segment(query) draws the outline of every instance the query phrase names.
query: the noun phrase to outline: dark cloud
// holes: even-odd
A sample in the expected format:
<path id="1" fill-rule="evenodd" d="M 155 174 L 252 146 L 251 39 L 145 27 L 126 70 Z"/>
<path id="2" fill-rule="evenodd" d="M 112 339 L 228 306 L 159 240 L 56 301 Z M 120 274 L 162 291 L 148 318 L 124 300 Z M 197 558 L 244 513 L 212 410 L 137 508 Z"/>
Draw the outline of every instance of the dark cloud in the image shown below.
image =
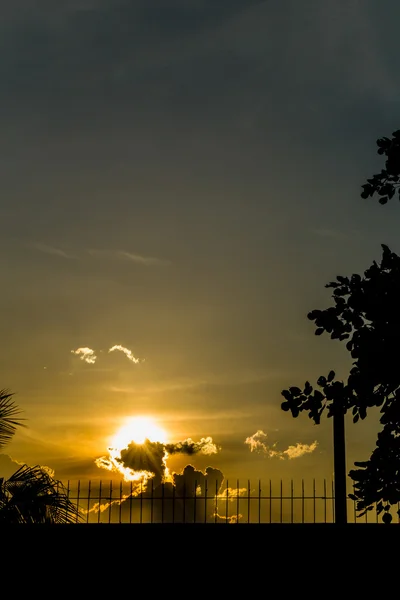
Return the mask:
<path id="1" fill-rule="evenodd" d="M 0 475 L 6 479 L 8 478 L 21 467 L 24 463 L 15 460 L 6 454 L 0 454 Z"/>
<path id="2" fill-rule="evenodd" d="M 195 442 L 190 438 L 178 443 L 172 444 L 166 444 L 165 448 L 168 454 L 184 454 L 191 455 L 199 453 L 208 454 L 213 454 L 217 452 L 217 446 L 213 442 L 211 436 L 206 438 L 202 438 L 199 442 Z"/>
<path id="3" fill-rule="evenodd" d="M 87 515 L 94 514 L 89 520 L 102 519 L 101 514 L 105 514 L 105 519 L 128 520 L 132 522 L 218 522 L 222 521 L 235 522 L 243 517 L 237 511 L 237 498 L 247 493 L 247 489 L 234 489 L 224 487 L 224 476 L 222 471 L 213 467 L 208 467 L 203 471 L 197 469 L 189 463 L 178 473 L 173 473 L 170 481 L 155 485 L 154 480 L 145 488 L 139 489 L 132 486 L 132 494 L 126 489 L 122 490 L 120 498 L 112 500 L 107 500 L 107 487 L 103 492 L 105 500 L 99 500 L 100 486 L 92 486 L 92 502 L 89 508 L 82 506 L 82 512 Z M 149 465 L 145 461 L 141 466 Z"/>
<path id="4" fill-rule="evenodd" d="M 195 442 L 190 438 L 174 444 L 165 444 L 161 442 L 155 442 L 145 439 L 143 443 L 138 443 L 131 441 L 127 447 L 122 449 L 109 448 L 109 455 L 104 457 L 98 458 L 95 462 L 98 467 L 119 473 L 124 475 L 125 479 L 135 481 L 146 487 L 149 480 L 153 480 L 150 485 L 157 486 L 165 481 L 169 475 L 167 464 L 168 454 L 175 454 L 192 455 L 201 453 L 207 455 L 217 453 L 218 449 L 211 437 L 207 437 Z"/>
<path id="5" fill-rule="evenodd" d="M 147 439 L 142 444 L 138 444 L 132 441 L 126 449 L 122 449 L 120 453 L 120 458 L 116 460 L 125 468 L 131 469 L 133 471 L 147 471 L 153 474 L 156 482 L 161 482 L 164 478 L 166 466 L 165 461 L 166 456 L 165 445 L 160 442 L 153 442 Z"/>

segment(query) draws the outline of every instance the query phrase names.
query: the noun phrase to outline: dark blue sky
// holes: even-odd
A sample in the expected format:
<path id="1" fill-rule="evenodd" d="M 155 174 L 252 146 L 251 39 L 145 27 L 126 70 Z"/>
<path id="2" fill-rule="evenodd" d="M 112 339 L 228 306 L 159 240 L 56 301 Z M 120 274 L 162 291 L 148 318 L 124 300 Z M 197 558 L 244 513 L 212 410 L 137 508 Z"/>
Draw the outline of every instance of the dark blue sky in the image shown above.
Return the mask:
<path id="1" fill-rule="evenodd" d="M 380 242 L 398 251 L 398 205 L 382 207 L 358 197 L 365 178 L 381 168 L 374 140 L 399 128 L 398 3 L 348 0 L 271 1 L 199 0 L 64 1 L 60 7 L 49 1 L 0 2 L 1 214 L 0 266 L 3 345 L 0 354 L 3 385 L 14 389 L 31 427 L 17 435 L 9 454 L 28 462 L 45 461 L 63 474 L 85 475 L 125 417 L 146 414 L 157 417 L 174 439 L 212 435 L 223 449 L 213 464 L 234 476 L 331 475 L 330 423 L 314 428 L 305 419 L 293 420 L 280 410 L 280 390 L 334 368 L 345 375 L 348 362 L 344 348 L 326 338 L 315 338 L 306 312 L 330 303 L 324 285 L 336 275 L 364 271 L 380 254 Z M 252 454 L 243 442 L 260 428 L 283 449 L 292 444 L 320 442 L 317 450 L 295 460 L 279 461 Z M 376 423 L 373 418 L 349 431 L 349 461 L 366 457 L 374 442 Z M 96 363 L 88 363 L 70 351 L 87 347 L 97 353 Z M 116 344 L 129 349 L 141 361 L 136 364 L 121 352 L 107 353 Z"/>

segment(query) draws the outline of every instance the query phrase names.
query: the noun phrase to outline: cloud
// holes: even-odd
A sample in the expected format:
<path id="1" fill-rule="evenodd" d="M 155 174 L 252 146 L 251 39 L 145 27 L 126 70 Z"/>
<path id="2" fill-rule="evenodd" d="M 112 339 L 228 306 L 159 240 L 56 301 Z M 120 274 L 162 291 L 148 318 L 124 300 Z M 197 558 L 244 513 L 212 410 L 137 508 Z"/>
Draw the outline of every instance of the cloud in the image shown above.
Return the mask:
<path id="1" fill-rule="evenodd" d="M 80 360 L 81 360 L 89 364 L 93 364 L 96 362 L 97 356 L 95 355 L 95 351 L 88 347 L 81 347 L 75 350 L 71 350 L 71 354 L 72 353 L 78 356 L 79 356 Z"/>
<path id="2" fill-rule="evenodd" d="M 165 444 L 161 442 L 155 442 L 147 439 L 141 444 L 131 441 L 126 448 L 121 449 L 109 447 L 108 456 L 104 456 L 95 460 L 95 464 L 100 468 L 106 469 L 123 475 L 126 481 L 132 481 L 145 488 L 150 479 L 154 479 L 155 486 L 172 479 L 167 466 L 168 455 L 178 454 L 191 455 L 197 454 L 210 455 L 218 452 L 218 448 L 210 436 L 196 442 L 189 438 L 181 442 Z"/>
<path id="3" fill-rule="evenodd" d="M 228 487 L 216 495 L 217 498 L 220 499 L 232 501 L 237 501 L 237 498 L 245 495 L 248 494 L 249 489 L 245 487 L 241 488 L 234 488 Z"/>
<path id="4" fill-rule="evenodd" d="M 13 458 L 7 454 L 0 454 L 0 470 L 1 476 L 7 479 L 22 466 L 26 463 L 24 463 L 19 461 Z"/>
<path id="5" fill-rule="evenodd" d="M 129 260 L 129 261 L 148 266 L 162 266 L 171 264 L 170 261 L 154 257 L 143 256 L 123 251 L 120 251 L 116 253 L 118 257 Z"/>
<path id="6" fill-rule="evenodd" d="M 247 437 L 244 443 L 248 445 L 251 452 L 263 453 L 264 454 L 271 458 L 277 456 L 282 458 L 281 453 L 275 449 L 276 443 L 271 447 L 267 443 L 268 435 L 261 430 L 259 430 L 251 436 Z"/>
<path id="7" fill-rule="evenodd" d="M 233 488 L 223 489 L 224 475 L 220 470 L 209 466 L 204 471 L 198 470 L 192 465 L 188 464 L 178 473 L 171 474 L 168 481 L 164 481 L 155 485 L 153 478 L 151 486 L 141 486 L 137 482 L 131 483 L 132 492 L 122 494 L 120 498 L 103 502 L 97 501 L 91 508 L 87 507 L 81 509 L 84 514 L 95 513 L 102 513 L 107 510 L 112 510 L 113 505 L 121 506 L 118 518 L 124 517 L 128 519 L 158 522 L 209 522 L 222 521 L 235 523 L 243 516 L 237 513 L 237 496 L 243 496 L 247 490 L 243 488 L 237 490 Z M 132 500 L 140 494 L 140 503 Z M 225 502 L 228 496 L 229 503 Z"/>
<path id="8" fill-rule="evenodd" d="M 165 448 L 168 454 L 176 454 L 178 453 L 190 455 L 200 453 L 207 455 L 218 453 L 218 449 L 216 445 L 213 441 L 211 437 L 206 438 L 201 438 L 200 442 L 195 442 L 190 438 L 178 443 L 174 444 L 166 444 Z"/>
<path id="9" fill-rule="evenodd" d="M 259 430 L 251 436 L 247 437 L 244 443 L 248 445 L 251 452 L 255 452 L 266 455 L 270 458 L 278 458 L 282 460 L 299 458 L 304 455 L 315 451 L 318 445 L 316 439 L 311 445 L 299 443 L 295 445 L 290 445 L 287 449 L 282 451 L 276 449 L 277 443 L 276 441 L 271 447 L 267 442 L 268 436 L 263 430 Z"/>
<path id="10" fill-rule="evenodd" d="M 129 252 L 123 250 L 117 251 L 102 250 L 90 249 L 88 251 L 90 255 L 94 257 L 115 258 L 132 262 L 140 265 L 147 266 L 166 266 L 171 264 L 170 260 L 162 259 L 157 257 L 147 256 Z"/>
<path id="11" fill-rule="evenodd" d="M 231 524 L 235 524 L 236 523 L 243 518 L 243 515 L 239 513 L 240 514 L 234 514 L 230 516 L 222 515 L 215 511 L 214 516 L 219 520 L 221 520 L 227 522 Z"/>
<path id="12" fill-rule="evenodd" d="M 129 477 L 125 478 L 131 483 L 131 492 L 122 494 L 120 498 L 102 503 L 97 501 L 91 508 L 85 507 L 84 513 L 102 513 L 108 509 L 111 511 L 113 505 L 120 506 L 126 518 L 146 521 L 181 522 L 221 522 L 236 523 L 243 517 L 238 510 L 238 501 L 250 492 L 246 487 L 240 488 L 223 487 L 225 479 L 221 470 L 210 466 L 203 471 L 197 469 L 191 464 L 186 465 L 180 472 L 169 473 L 166 464 L 167 453 L 163 444 L 147 440 L 144 444 L 131 444 L 117 457 L 104 457 L 96 461 L 97 467 L 108 468 L 113 464 L 110 470 L 129 473 L 140 478 L 133 480 Z M 183 451 L 192 445 L 179 442 L 177 446 L 179 450 Z M 152 476 L 151 485 L 146 485 L 150 482 L 145 476 Z M 140 494 L 141 502 L 133 501 Z"/>
<path id="13" fill-rule="evenodd" d="M 80 508 L 80 512 L 85 515 L 92 513 L 96 513 L 100 512 L 101 513 L 105 511 L 111 507 L 111 506 L 116 505 L 120 506 L 122 504 L 131 497 L 130 494 L 123 494 L 120 499 L 114 500 L 110 502 L 101 503 L 99 502 L 95 503 L 90 509 Z"/>
<path id="14" fill-rule="evenodd" d="M 22 467 L 27 466 L 32 466 L 25 462 L 20 461 L 11 457 L 10 455 L 6 454 L 0 454 L 0 470 L 1 476 L 7 479 L 13 475 L 16 471 Z M 55 474 L 54 469 L 44 465 L 39 467 L 43 472 L 47 473 L 50 477 L 54 478 Z"/>
<path id="15" fill-rule="evenodd" d="M 117 350 L 123 352 L 129 360 L 136 364 L 140 363 L 140 359 L 136 358 L 133 354 L 128 348 L 124 347 L 121 345 L 115 345 L 109 349 L 108 352 L 110 353 Z"/>
<path id="16" fill-rule="evenodd" d="M 283 451 L 283 454 L 287 455 L 289 459 L 299 458 L 305 454 L 314 452 L 318 446 L 318 442 L 315 440 L 312 444 L 308 445 L 308 444 L 297 443 L 296 445 L 290 445 L 287 449 Z"/>
<path id="17" fill-rule="evenodd" d="M 32 244 L 32 247 L 44 253 L 56 256 L 67 259 L 75 259 L 76 257 L 58 248 L 39 243 L 34 243 L 36 244 Z"/>

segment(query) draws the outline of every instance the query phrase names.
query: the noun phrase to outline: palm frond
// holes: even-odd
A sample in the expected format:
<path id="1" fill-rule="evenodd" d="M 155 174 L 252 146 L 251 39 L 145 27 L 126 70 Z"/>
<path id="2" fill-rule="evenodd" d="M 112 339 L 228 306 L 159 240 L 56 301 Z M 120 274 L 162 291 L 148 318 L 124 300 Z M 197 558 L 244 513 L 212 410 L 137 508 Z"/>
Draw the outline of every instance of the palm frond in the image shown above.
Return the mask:
<path id="1" fill-rule="evenodd" d="M 17 426 L 23 426 L 22 419 L 18 417 L 21 412 L 13 400 L 13 393 L 6 389 L 0 389 L 0 449 L 2 449 L 12 438 L 16 430 Z"/>
<path id="2" fill-rule="evenodd" d="M 0 523 L 54 523 L 67 524 L 80 522 L 82 516 L 78 508 L 69 498 L 67 492 L 62 483 L 52 478 L 47 471 L 39 466 L 31 467 L 24 465 L 19 469 L 7 480 L 3 480 L 0 491 Z"/>

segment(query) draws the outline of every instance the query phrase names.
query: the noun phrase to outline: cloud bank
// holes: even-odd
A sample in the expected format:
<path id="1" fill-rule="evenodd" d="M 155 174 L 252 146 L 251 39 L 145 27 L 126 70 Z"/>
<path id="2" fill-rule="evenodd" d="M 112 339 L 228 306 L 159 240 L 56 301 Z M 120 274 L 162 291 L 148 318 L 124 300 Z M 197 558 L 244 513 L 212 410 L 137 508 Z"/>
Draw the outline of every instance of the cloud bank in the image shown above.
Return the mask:
<path id="1" fill-rule="evenodd" d="M 104 456 L 95 460 L 96 466 L 123 475 L 125 480 L 136 482 L 141 489 L 145 489 L 150 479 L 154 479 L 154 484 L 158 485 L 171 479 L 167 464 L 168 455 L 181 454 L 190 456 L 196 454 L 212 455 L 218 452 L 218 448 L 210 436 L 195 442 L 190 438 L 173 444 L 151 441 L 147 439 L 141 444 L 131 441 L 126 448 L 120 449 L 110 447 L 108 456 Z"/>
<path id="2" fill-rule="evenodd" d="M 236 523 L 241 520 L 243 516 L 238 509 L 238 501 L 248 493 L 247 488 L 223 488 L 225 479 L 223 473 L 218 469 L 208 466 L 205 471 L 197 470 L 193 465 L 187 464 L 180 473 L 171 473 L 168 480 L 156 485 L 154 478 L 148 486 L 131 481 L 131 493 L 125 493 L 115 500 L 94 503 L 90 508 L 85 507 L 81 509 L 82 514 L 111 512 L 114 507 L 119 511 L 118 518 L 125 516 L 131 522 L 184 522 L 221 522 Z M 140 503 L 136 500 L 140 493 Z"/>

